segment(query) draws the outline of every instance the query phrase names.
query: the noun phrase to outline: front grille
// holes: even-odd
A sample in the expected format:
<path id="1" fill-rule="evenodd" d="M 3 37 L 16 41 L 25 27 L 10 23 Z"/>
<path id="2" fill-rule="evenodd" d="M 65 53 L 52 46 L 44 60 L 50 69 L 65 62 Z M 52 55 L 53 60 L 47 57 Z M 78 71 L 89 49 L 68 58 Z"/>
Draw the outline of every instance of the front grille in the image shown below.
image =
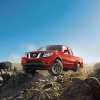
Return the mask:
<path id="1" fill-rule="evenodd" d="M 33 58 L 37 58 L 39 54 L 40 53 L 30 53 L 30 57 Z"/>
<path id="2" fill-rule="evenodd" d="M 45 53 L 39 52 L 32 52 L 28 54 L 28 57 L 31 58 L 38 58 L 43 57 L 43 54 Z"/>

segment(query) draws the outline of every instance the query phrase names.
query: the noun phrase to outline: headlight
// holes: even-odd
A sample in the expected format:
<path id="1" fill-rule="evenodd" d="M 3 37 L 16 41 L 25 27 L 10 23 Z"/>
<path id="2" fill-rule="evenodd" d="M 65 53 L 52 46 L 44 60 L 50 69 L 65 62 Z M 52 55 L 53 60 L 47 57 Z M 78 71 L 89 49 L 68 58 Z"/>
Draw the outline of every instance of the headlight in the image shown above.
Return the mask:
<path id="1" fill-rule="evenodd" d="M 43 57 L 48 57 L 54 54 L 52 53 L 48 52 L 50 53 L 45 53 L 44 52 Z"/>

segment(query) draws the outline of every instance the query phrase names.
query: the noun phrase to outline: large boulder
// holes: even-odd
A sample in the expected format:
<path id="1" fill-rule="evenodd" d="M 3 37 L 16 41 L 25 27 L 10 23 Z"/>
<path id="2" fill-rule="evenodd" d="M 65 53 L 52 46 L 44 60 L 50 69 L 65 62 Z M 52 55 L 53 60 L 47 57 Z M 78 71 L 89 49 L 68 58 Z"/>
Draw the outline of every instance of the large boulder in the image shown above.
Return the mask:
<path id="1" fill-rule="evenodd" d="M 73 79 L 71 85 L 67 86 L 67 87 L 62 94 L 60 98 L 60 100 L 95 100 L 91 91 L 91 87 L 88 83 L 87 85 L 86 82 L 84 80 L 76 79 L 77 78 Z"/>
<path id="2" fill-rule="evenodd" d="M 11 69 L 12 65 L 12 63 L 7 61 L 5 62 L 0 62 L 0 69 Z"/>

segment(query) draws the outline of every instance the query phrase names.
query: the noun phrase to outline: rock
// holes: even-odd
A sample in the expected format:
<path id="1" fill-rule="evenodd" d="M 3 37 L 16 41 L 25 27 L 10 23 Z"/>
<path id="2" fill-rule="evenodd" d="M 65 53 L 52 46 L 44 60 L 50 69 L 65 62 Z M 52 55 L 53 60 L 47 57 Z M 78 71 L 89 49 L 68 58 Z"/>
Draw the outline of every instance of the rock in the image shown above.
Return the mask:
<path id="1" fill-rule="evenodd" d="M 91 87 L 82 80 L 78 79 L 74 79 L 73 81 L 72 79 L 72 83 L 73 84 L 69 85 L 70 86 L 66 88 L 62 94 L 60 98 L 62 100 L 94 100 L 92 94 L 90 93 L 91 89 Z"/>

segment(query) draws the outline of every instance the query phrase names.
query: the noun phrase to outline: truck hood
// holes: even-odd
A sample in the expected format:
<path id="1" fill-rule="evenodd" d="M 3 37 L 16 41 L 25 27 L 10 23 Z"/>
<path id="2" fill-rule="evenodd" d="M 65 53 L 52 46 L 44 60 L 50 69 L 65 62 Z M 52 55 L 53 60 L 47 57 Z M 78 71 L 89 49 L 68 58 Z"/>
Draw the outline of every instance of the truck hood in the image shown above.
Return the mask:
<path id="1" fill-rule="evenodd" d="M 46 53 L 57 52 L 56 50 L 48 50 L 44 51 L 32 51 L 32 53 Z"/>

